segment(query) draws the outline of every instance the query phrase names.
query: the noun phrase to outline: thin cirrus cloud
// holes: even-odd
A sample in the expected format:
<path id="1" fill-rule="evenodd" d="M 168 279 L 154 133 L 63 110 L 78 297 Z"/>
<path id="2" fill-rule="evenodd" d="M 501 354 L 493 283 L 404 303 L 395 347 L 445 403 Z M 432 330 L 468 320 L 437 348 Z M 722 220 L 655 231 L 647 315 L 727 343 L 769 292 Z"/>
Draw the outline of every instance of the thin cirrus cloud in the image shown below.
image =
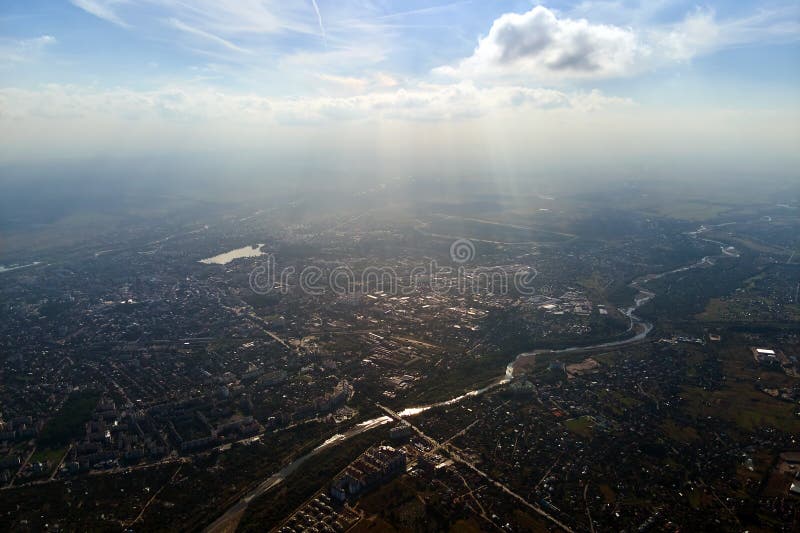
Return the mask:
<path id="1" fill-rule="evenodd" d="M 508 78 L 525 78 L 542 82 L 555 82 L 574 79 L 585 80 L 631 76 L 672 63 L 690 60 L 694 57 L 728 47 L 751 43 L 792 42 L 800 40 L 800 27 L 796 12 L 790 8 L 763 10 L 747 17 L 718 21 L 713 10 L 698 8 L 686 14 L 685 18 L 677 23 L 636 28 L 590 22 L 584 18 L 570 18 L 540 5 L 523 14 L 507 13 L 495 20 L 486 36 L 480 39 L 472 55 L 452 64 L 434 68 L 434 74 L 463 79 Z"/>
<path id="2" fill-rule="evenodd" d="M 311 0 L 313 7 L 317 17 L 320 30 L 322 38 L 327 42 L 326 32 L 322 16 L 318 5 L 316 0 Z"/>
<path id="3" fill-rule="evenodd" d="M 113 0 L 109 1 L 99 0 L 70 0 L 71 3 L 77 7 L 98 18 L 122 27 L 129 27 L 129 24 L 122 19 L 114 10 L 112 6 L 120 2 Z"/>
<path id="4" fill-rule="evenodd" d="M 655 0 L 651 2 L 585 0 L 559 11 L 538 5 L 515 13 L 516 2 L 494 3 L 422 0 L 398 4 L 345 0 L 69 0 L 77 21 L 86 26 L 77 49 L 73 32 L 60 33 L 59 20 L 43 20 L 36 32 L 0 38 L 0 68 L 22 76 L 6 76 L 0 87 L 0 138 L 11 139 L 0 151 L 0 159 L 41 156 L 41 144 L 87 153 L 106 148 L 137 150 L 214 146 L 222 137 L 232 146 L 250 141 L 270 146 L 296 137 L 299 146 L 311 146 L 318 131 L 332 131 L 328 139 L 344 146 L 349 140 L 338 128 L 358 129 L 371 142 L 380 133 L 387 146 L 402 144 L 405 136 L 437 142 L 433 132 L 462 129 L 498 145 L 528 150 L 533 133 L 547 141 L 551 130 L 560 132 L 559 143 L 567 154 L 573 131 L 581 130 L 581 147 L 602 146 L 611 130 L 626 136 L 618 145 L 627 148 L 653 129 L 646 117 L 668 126 L 676 108 L 687 107 L 681 127 L 662 130 L 679 145 L 693 149 L 699 142 L 680 143 L 696 129 L 730 153 L 739 153 L 745 141 L 770 154 L 798 139 L 798 108 L 790 77 L 758 67 L 769 78 L 750 85 L 752 62 L 724 80 L 713 61 L 690 64 L 697 57 L 754 43 L 796 43 L 800 35 L 798 5 L 765 8 L 755 3 L 738 9 L 684 8 L 683 0 Z M 714 101 L 697 97 L 689 112 L 686 85 L 678 78 L 686 72 L 698 86 L 714 89 Z M 95 47 L 111 45 L 123 52 L 110 69 L 105 54 L 94 55 L 84 42 L 93 38 Z M 668 84 L 659 76 L 627 80 L 659 69 L 670 76 Z M 762 124 L 769 124 L 774 136 L 764 140 Z M 722 101 L 715 89 L 734 87 Z M 733 148 L 733 132 L 743 140 Z M 157 46 L 140 46 L 149 39 Z M 750 87 L 763 88 L 763 97 Z"/>
<path id="5" fill-rule="evenodd" d="M 9 64 L 21 63 L 33 60 L 39 56 L 46 48 L 53 45 L 57 42 L 55 37 L 48 35 L 42 35 L 38 37 L 25 39 L 8 39 L 0 40 L 0 64 L 4 63 Z"/>
<path id="6" fill-rule="evenodd" d="M 165 21 L 168 25 L 182 32 L 219 45 L 226 49 L 236 52 L 247 54 L 252 54 L 251 50 L 239 46 L 228 40 L 201 29 L 189 25 L 177 19 L 172 18 Z"/>
<path id="7" fill-rule="evenodd" d="M 316 56 L 322 63 L 336 54 L 352 59 L 365 54 L 351 52 L 360 47 L 372 54 L 381 47 L 379 42 L 366 43 L 366 39 L 375 37 L 376 30 L 348 29 L 339 26 L 330 31 L 324 18 L 323 8 L 314 0 L 291 2 L 280 0 L 195 0 L 188 2 L 177 0 L 70 0 L 74 6 L 97 18 L 117 25 L 141 37 L 162 42 L 170 42 L 181 48 L 205 59 L 212 58 L 215 62 L 230 63 L 240 69 L 249 68 L 264 69 L 271 61 L 274 65 L 294 58 Z M 345 2 L 324 7 L 339 13 L 339 18 L 351 12 L 353 4 Z M 231 77 L 247 76 L 248 72 L 240 70 Z"/>
<path id="8" fill-rule="evenodd" d="M 288 31 L 309 34 L 317 30 L 310 24 L 309 17 L 318 10 L 314 4 L 303 5 L 293 2 L 284 2 L 273 0 L 195 0 L 188 2 L 177 0 L 69 0 L 73 5 L 98 18 L 125 28 L 144 27 L 154 18 L 179 20 L 196 29 L 228 40 L 235 36 L 242 37 L 257 34 L 273 34 Z"/>

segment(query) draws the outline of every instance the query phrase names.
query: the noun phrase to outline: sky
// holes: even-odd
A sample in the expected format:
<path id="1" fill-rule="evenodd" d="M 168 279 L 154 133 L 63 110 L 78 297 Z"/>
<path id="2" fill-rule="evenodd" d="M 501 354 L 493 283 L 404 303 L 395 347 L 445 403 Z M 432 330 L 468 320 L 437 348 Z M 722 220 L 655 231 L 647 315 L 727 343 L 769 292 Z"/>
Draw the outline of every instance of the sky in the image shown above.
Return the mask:
<path id="1" fill-rule="evenodd" d="M 693 2 L 678 0 L 516 1 L 372 0 L 2 0 L 0 16 L 0 163 L 22 165 L 61 160 L 92 161 L 102 158 L 138 158 L 171 155 L 237 161 L 238 167 L 258 168 L 258 161 L 308 162 L 331 172 L 417 173 L 482 171 L 493 174 L 532 174 L 569 168 L 621 172 L 756 173 L 791 175 L 800 163 L 800 8 L 796 0 Z"/>

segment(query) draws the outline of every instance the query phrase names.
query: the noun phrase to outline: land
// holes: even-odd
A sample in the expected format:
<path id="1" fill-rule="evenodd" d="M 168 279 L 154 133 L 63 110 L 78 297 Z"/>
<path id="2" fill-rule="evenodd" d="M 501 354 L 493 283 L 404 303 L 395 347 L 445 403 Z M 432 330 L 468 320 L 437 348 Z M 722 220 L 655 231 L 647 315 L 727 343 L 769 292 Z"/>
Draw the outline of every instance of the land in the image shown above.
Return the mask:
<path id="1" fill-rule="evenodd" d="M 800 527 L 800 496 L 791 490 L 800 470 L 800 301 L 800 226 L 790 192 L 733 195 L 651 185 L 627 186 L 608 191 L 553 191 L 503 195 L 481 184 L 458 194 L 427 184 L 421 201 L 419 185 L 391 183 L 354 193 L 344 191 L 237 202 L 169 199 L 148 208 L 75 219 L 71 213 L 33 230 L 11 223 L 0 228 L 10 246 L 2 250 L 0 283 L 0 529 L 6 530 L 270 530 L 429 531 L 658 530 L 790 531 Z M 249 252 L 222 265 L 201 261 L 241 247 Z M 93 228 L 61 239 L 68 227 Z"/>

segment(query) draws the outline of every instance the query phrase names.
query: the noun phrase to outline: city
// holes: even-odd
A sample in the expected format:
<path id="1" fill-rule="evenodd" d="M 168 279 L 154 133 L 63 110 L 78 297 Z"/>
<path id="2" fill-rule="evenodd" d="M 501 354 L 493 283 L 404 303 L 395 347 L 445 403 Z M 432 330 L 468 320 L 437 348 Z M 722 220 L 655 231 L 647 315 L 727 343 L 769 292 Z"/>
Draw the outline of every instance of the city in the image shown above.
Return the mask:
<path id="1" fill-rule="evenodd" d="M 562 217 L 537 215 L 537 233 L 518 223 L 483 222 L 447 215 L 470 255 L 452 257 L 451 236 L 436 226 L 444 217 L 405 221 L 398 204 L 394 222 L 368 211 L 354 223 L 348 213 L 319 213 L 305 224 L 280 225 L 280 209 L 242 221 L 211 220 L 198 231 L 187 226 L 161 241 L 142 235 L 139 246 L 46 256 L 35 265 L 3 273 L 3 337 L 2 398 L 2 475 L 5 524 L 67 528 L 88 518 L 99 528 L 169 527 L 262 529 L 267 523 L 279 530 L 382 528 L 388 523 L 522 530 L 553 527 L 570 530 L 669 527 L 734 529 L 755 521 L 777 528 L 793 524 L 797 511 L 793 482 L 800 425 L 796 288 L 798 268 L 782 232 L 797 219 L 765 204 L 772 218 L 742 216 L 735 225 L 694 234 L 691 223 L 628 214 L 639 221 L 624 233 L 614 226 L 607 235 L 571 233 L 548 241 L 546 227 L 563 227 Z M 402 462 L 356 488 L 351 474 L 360 455 L 385 446 Z M 265 242 L 256 253 L 209 263 L 204 257 L 251 240 Z M 283 274 L 255 285 L 252 273 L 265 265 Z M 34 503 L 52 490 L 64 500 L 59 509 Z M 302 279 L 311 266 L 323 273 L 313 284 Z M 689 300 L 683 290 L 695 291 L 702 286 L 705 300 Z M 423 499 L 395 500 L 395 491 Z M 711 237 L 737 243 L 722 248 Z M 186 483 L 208 488 L 186 493 Z M 524 286 L 511 274 L 528 273 Z M 756 321 L 748 312 L 771 313 Z M 86 509 L 88 491 L 97 505 Z"/>
<path id="2" fill-rule="evenodd" d="M 30 0 L 0 4 L 0 532 L 404 533 L 799 532 L 800 521 L 800 3 L 792 0 L 293 0 Z"/>

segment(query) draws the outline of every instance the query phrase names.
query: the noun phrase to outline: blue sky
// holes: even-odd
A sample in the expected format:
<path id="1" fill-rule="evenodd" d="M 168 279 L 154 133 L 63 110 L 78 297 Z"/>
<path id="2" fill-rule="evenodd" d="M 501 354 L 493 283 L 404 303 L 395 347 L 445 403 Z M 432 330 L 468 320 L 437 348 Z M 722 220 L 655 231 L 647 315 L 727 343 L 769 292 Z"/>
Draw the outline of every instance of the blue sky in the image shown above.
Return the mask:
<path id="1" fill-rule="evenodd" d="M 280 1 L 76 0 L 72 2 L 29 0 L 5 3 L 1 14 L 3 84 L 32 87 L 44 83 L 91 84 L 96 86 L 152 88 L 168 82 L 202 80 L 213 86 L 288 95 L 319 92 L 320 88 L 309 82 L 316 75 L 367 77 L 376 72 L 428 80 L 432 70 L 467 58 L 502 14 L 528 12 L 536 5 L 525 1 L 387 1 L 317 0 L 319 19 L 312 1 Z M 580 79 L 555 79 L 529 75 L 527 81 L 549 86 L 595 86 L 611 81 L 620 93 L 626 93 L 624 80 L 631 80 L 631 92 L 642 91 L 641 78 L 653 77 L 659 84 L 665 73 L 713 80 L 740 81 L 750 85 L 756 78 L 766 90 L 796 87 L 799 75 L 800 6 L 795 2 L 720 2 L 709 4 L 664 0 L 647 2 L 621 1 L 578 2 L 556 1 L 541 4 L 562 19 L 584 19 L 595 25 L 609 25 L 632 30 L 647 42 L 647 33 L 678 31 L 687 19 L 707 17 L 715 28 L 727 28 L 724 35 L 706 35 L 703 42 L 688 43 L 684 54 L 627 72 Z M 660 46 L 649 37 L 648 46 Z"/>
<path id="2" fill-rule="evenodd" d="M 217 142 L 216 138 L 185 137 L 189 122 L 228 130 L 227 148 L 265 143 L 277 147 L 286 142 L 309 143 L 307 135 L 322 135 L 333 126 L 347 127 L 355 138 L 393 129 L 415 137 L 414 128 L 437 139 L 436 124 L 465 121 L 464 130 L 502 130 L 510 117 L 528 117 L 542 129 L 531 133 L 541 136 L 560 123 L 558 135 L 569 137 L 563 121 L 573 121 L 575 131 L 583 131 L 599 120 L 618 120 L 622 130 L 639 127 L 642 116 L 664 121 L 670 113 L 680 113 L 680 126 L 666 144 L 686 144 L 692 118 L 705 129 L 709 120 L 719 128 L 715 138 L 733 151 L 741 149 L 741 134 L 731 146 L 730 127 L 760 131 L 775 119 L 775 139 L 748 139 L 756 148 L 787 157 L 799 131 L 792 124 L 800 108 L 800 5 L 795 1 L 733 1 L 701 3 L 678 0 L 493 1 L 377 0 L 27 0 L 4 2 L 0 10 L 0 130 L 13 138 L 0 153 L 3 160 L 30 157 L 44 139 L 61 155 L 89 155 L 123 142 L 126 150 L 147 152 L 149 137 L 168 135 L 158 140 L 199 149 Z M 259 126 L 272 130 L 273 136 L 254 132 Z M 579 134 L 590 145 L 592 132 Z M 79 140 L 73 132 L 92 130 Z"/>

